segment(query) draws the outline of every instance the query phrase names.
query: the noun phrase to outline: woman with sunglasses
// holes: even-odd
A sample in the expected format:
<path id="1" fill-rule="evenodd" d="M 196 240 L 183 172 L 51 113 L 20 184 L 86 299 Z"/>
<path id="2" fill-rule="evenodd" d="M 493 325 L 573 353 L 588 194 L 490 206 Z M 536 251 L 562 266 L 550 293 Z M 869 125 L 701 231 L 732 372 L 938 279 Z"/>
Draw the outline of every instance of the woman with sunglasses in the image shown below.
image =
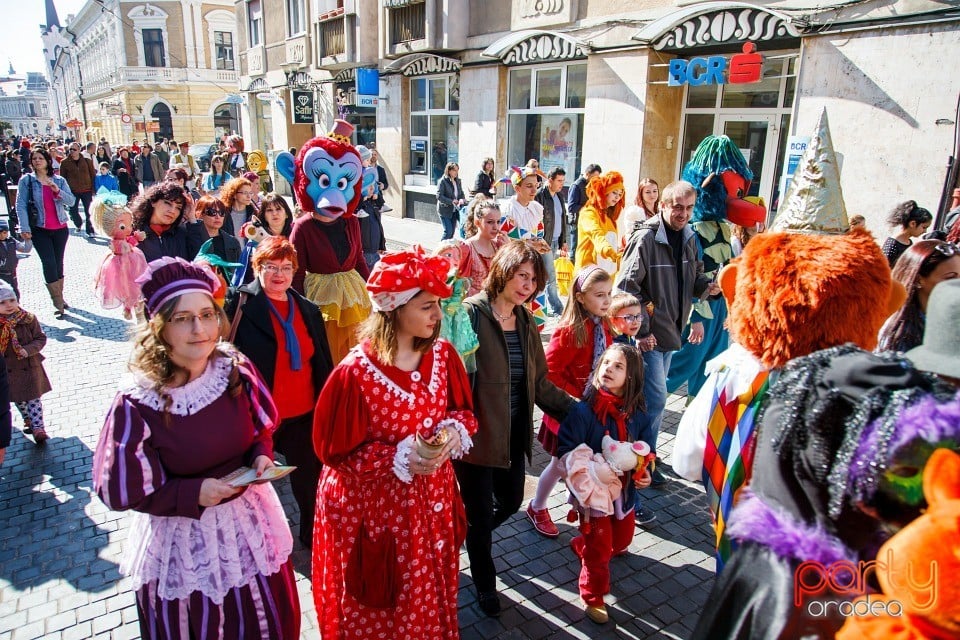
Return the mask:
<path id="1" fill-rule="evenodd" d="M 204 195 L 197 202 L 195 207 L 197 222 L 188 226 L 194 246 L 202 246 L 208 240 L 212 240 L 209 252 L 227 262 L 238 263 L 241 255 L 241 246 L 238 240 L 231 235 L 221 232 L 226 214 L 226 210 L 221 201 L 211 195 Z"/>
<path id="2" fill-rule="evenodd" d="M 298 467 L 291 475 L 291 487 L 300 512 L 299 539 L 305 548 L 311 549 L 316 497 L 320 466 L 311 440 L 315 401 L 334 366 L 320 308 L 290 287 L 298 264 L 296 249 L 282 236 L 274 236 L 264 240 L 258 245 L 252 261 L 256 279 L 238 288 L 238 296 L 227 304 L 227 314 L 233 318 L 233 344 L 253 362 L 271 391 L 279 412 L 280 424 L 273 436 L 275 449 L 284 455 L 287 464 Z"/>
<path id="3" fill-rule="evenodd" d="M 893 279 L 901 283 L 907 291 L 907 300 L 899 311 L 889 318 L 880 331 L 878 351 L 897 351 L 904 352 L 920 345 L 923 339 L 927 302 L 934 287 L 941 282 L 960 278 L 960 251 L 955 244 L 934 240 L 922 240 L 911 245 L 897 260 L 892 273 Z"/>

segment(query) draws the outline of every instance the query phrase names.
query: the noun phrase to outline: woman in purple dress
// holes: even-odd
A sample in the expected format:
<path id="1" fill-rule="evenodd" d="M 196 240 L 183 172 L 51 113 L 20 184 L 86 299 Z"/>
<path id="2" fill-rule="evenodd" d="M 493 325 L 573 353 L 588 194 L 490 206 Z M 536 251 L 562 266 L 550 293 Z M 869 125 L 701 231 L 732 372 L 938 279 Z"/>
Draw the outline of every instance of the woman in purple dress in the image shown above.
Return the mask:
<path id="1" fill-rule="evenodd" d="M 278 416 L 267 388 L 245 356 L 221 342 L 229 325 L 212 296 L 218 280 L 207 270 L 178 258 L 162 258 L 151 263 L 140 278 L 147 320 L 138 327 L 131 363 L 134 378 L 119 392 L 107 417 L 94 458 L 94 488 L 110 509 L 135 511 L 121 572 L 132 577 L 143 638 L 299 638 L 300 610 L 291 561 L 292 538 L 277 494 L 269 483 L 235 488 L 220 478 L 243 466 L 254 468 L 258 476 L 273 465 L 272 435 Z"/>

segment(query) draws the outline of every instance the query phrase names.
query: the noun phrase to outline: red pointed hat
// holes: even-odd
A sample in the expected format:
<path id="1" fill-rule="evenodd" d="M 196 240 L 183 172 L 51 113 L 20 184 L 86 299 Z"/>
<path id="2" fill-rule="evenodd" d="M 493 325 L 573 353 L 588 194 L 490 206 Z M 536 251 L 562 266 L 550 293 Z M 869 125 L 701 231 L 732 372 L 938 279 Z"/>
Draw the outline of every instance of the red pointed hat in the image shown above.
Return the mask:
<path id="1" fill-rule="evenodd" d="M 366 285 L 374 310 L 388 312 L 405 304 L 421 291 L 426 291 L 442 298 L 450 297 L 453 286 L 447 283 L 450 266 L 449 260 L 445 257 L 427 255 L 418 244 L 412 250 L 388 253 L 382 256 L 380 261 L 374 266 Z"/>

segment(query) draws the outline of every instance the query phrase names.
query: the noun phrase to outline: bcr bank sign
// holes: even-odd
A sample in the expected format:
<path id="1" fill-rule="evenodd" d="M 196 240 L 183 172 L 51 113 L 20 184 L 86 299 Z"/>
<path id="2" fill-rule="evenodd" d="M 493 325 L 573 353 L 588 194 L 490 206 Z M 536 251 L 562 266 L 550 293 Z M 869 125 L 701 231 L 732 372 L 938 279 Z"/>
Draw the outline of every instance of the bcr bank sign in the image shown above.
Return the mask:
<path id="1" fill-rule="evenodd" d="M 722 56 L 696 57 L 688 59 L 673 59 L 669 61 L 668 86 L 681 86 L 685 85 L 696 86 L 715 84 L 743 84 L 759 82 L 762 78 L 763 56 L 756 52 L 756 44 L 747 41 L 742 48 L 742 52 L 729 57 Z"/>

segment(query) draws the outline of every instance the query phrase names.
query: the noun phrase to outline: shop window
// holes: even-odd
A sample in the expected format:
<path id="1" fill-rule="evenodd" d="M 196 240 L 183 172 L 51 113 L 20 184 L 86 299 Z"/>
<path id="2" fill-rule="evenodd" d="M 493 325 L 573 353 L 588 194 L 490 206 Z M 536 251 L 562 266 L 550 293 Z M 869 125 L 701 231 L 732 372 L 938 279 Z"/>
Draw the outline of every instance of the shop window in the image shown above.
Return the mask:
<path id="1" fill-rule="evenodd" d="M 721 104 L 721 108 L 775 108 L 779 105 L 780 91 L 780 77 L 782 73 L 781 64 L 765 66 L 763 78 L 760 82 L 747 84 L 727 84 L 723 86 Z"/>
<path id="2" fill-rule="evenodd" d="M 410 136 L 410 169 L 412 173 L 429 176 L 430 183 L 435 184 L 442 176 L 445 165 L 449 162 L 458 162 L 459 154 L 459 108 L 458 79 L 456 75 L 412 78 L 410 82 L 411 95 Z"/>
<path id="3" fill-rule="evenodd" d="M 508 165 L 521 165 L 531 158 L 537 159 L 542 170 L 547 171 L 556 166 L 564 167 L 569 177 L 580 173 L 584 108 L 586 89 L 586 63 L 575 63 L 565 65 L 512 69 L 509 78 L 507 161 Z"/>
<path id="4" fill-rule="evenodd" d="M 684 143 L 682 151 L 681 162 L 684 164 L 690 160 L 696 148 L 704 138 L 714 134 L 714 124 L 715 116 L 712 114 L 686 114 L 684 130 Z"/>
<path id="5" fill-rule="evenodd" d="M 715 108 L 718 94 L 718 85 L 712 84 L 710 85 L 701 85 L 697 86 L 689 85 L 687 89 L 687 99 L 686 104 L 687 108 Z"/>

